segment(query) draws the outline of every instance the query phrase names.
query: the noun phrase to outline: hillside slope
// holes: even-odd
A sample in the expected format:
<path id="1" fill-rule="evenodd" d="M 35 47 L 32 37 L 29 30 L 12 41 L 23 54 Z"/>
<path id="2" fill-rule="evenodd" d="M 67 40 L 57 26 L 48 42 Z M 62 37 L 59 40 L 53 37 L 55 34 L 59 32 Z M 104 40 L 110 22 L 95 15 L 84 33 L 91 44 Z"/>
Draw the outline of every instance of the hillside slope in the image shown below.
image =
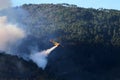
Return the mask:
<path id="1" fill-rule="evenodd" d="M 0 78 L 3 79 L 5 78 L 11 80 L 17 79 L 20 80 L 34 80 L 32 79 L 39 80 L 93 80 L 116 80 L 120 79 L 120 35 L 119 37 L 120 31 L 120 11 L 115 10 L 101 9 L 82 8 L 74 5 L 64 4 L 26 4 L 20 7 L 16 7 L 9 10 L 8 9 L 4 10 L 0 13 L 1 16 L 6 15 L 8 16 L 9 22 L 16 23 L 14 22 L 19 22 L 19 24 L 23 26 L 28 35 L 18 47 L 14 49 L 21 53 L 21 55 L 26 53 L 30 55 L 31 49 L 36 49 L 36 45 L 39 51 L 46 49 L 52 46 L 52 44 L 48 42 L 50 41 L 48 40 L 53 39 L 62 43 L 64 47 L 59 47 L 48 56 L 48 62 L 47 66 L 44 71 L 37 67 L 33 62 L 24 60 L 15 56 L 6 55 L 2 54 L 0 56 Z M 14 21 L 14 18 L 18 18 L 16 19 Z M 14 15 L 10 15 L 13 14 L 14 12 Z M 7 14 L 10 13 L 12 14 Z"/>
<path id="2" fill-rule="evenodd" d="M 24 25 L 28 26 L 33 29 L 30 31 L 35 35 L 40 37 L 45 36 L 43 37 L 51 38 L 51 37 L 59 40 L 60 41 L 67 43 L 79 44 L 80 43 L 90 43 L 95 44 L 97 43 L 118 46 L 120 45 L 120 35 L 119 37 L 120 31 L 120 11 L 115 10 L 101 9 L 94 9 L 88 8 L 88 9 L 75 6 L 76 5 L 62 4 L 55 4 L 57 5 L 51 4 L 46 4 L 34 5 L 31 4 L 27 5 L 23 5 L 22 8 L 23 8 L 28 12 L 29 16 L 22 21 Z"/>

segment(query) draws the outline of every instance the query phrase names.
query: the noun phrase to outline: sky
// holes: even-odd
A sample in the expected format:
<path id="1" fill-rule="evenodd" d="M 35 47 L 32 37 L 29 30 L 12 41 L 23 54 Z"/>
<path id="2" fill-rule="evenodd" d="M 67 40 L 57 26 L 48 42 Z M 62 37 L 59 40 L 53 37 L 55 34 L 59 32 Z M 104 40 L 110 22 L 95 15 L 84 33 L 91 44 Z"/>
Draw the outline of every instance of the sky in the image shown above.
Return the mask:
<path id="1" fill-rule="evenodd" d="M 12 4 L 14 7 L 17 6 L 21 6 L 23 4 L 31 4 L 29 3 L 36 4 L 51 3 L 57 4 L 58 3 L 63 3 L 74 4 L 80 7 L 89 8 L 96 8 L 96 9 L 100 8 L 111 9 L 115 9 L 120 10 L 120 0 L 12 0 Z"/>

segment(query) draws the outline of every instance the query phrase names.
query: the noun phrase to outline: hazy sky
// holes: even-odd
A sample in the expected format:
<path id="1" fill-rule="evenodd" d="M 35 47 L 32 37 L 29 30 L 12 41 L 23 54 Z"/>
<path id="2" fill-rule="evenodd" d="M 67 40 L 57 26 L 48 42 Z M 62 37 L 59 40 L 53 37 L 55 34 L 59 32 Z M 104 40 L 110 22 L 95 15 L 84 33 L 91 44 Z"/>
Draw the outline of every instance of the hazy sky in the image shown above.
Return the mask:
<path id="1" fill-rule="evenodd" d="M 36 3 L 34 4 L 48 3 L 56 3 L 54 4 L 59 3 L 65 3 L 74 4 L 80 7 L 91 8 L 101 8 L 112 9 L 116 9 L 120 10 L 120 0 L 12 0 L 13 7 L 14 6 L 19 6 L 23 4 Z"/>

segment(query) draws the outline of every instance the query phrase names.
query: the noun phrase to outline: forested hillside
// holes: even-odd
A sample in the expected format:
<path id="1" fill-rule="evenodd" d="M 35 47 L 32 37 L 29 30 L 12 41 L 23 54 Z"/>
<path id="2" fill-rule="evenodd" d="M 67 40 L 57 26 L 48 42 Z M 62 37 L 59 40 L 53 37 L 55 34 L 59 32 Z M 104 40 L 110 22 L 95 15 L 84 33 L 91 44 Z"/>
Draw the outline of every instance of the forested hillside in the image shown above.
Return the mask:
<path id="1" fill-rule="evenodd" d="M 54 39 L 54 40 L 59 42 L 65 47 L 59 47 L 54 50 L 47 58 L 48 58 L 48 63 L 44 71 L 35 64 L 29 60 L 30 61 L 25 61 L 22 57 L 12 56 L 5 54 L 1 52 L 0 59 L 0 79 L 5 80 L 119 80 L 120 78 L 120 10 L 104 9 L 103 8 L 97 9 L 87 8 L 77 7 L 76 5 L 72 5 L 63 3 L 64 4 L 25 4 L 19 7 L 15 7 L 10 9 L 7 9 L 0 11 L 0 16 L 4 16 L 4 15 L 8 17 L 8 22 L 14 23 L 18 23 L 22 29 L 24 29 L 27 34 L 27 37 L 23 40 L 20 44 L 16 46 L 12 46 L 13 49 L 20 53 L 19 55 L 28 55 L 32 53 L 32 49 L 35 50 L 37 45 L 37 50 L 39 51 L 47 49 L 51 47 L 52 45 L 49 41 L 50 39 Z"/>
<path id="2" fill-rule="evenodd" d="M 88 9 L 75 6 L 76 5 L 62 4 L 56 4 L 58 5 L 50 4 L 42 4 L 34 5 L 30 4 L 28 5 L 23 5 L 22 8 L 24 8 L 28 13 L 29 14 L 28 17 L 23 20 L 23 24 L 28 26 L 33 29 L 31 31 L 31 32 L 40 37 L 43 36 L 54 36 L 52 37 L 60 40 L 58 41 L 73 43 L 73 44 L 86 43 L 90 43 L 94 44 L 98 43 L 103 44 L 107 44 L 119 46 L 120 44 L 120 11 L 114 10 L 102 9 L 96 9 L 88 8 Z M 34 26 L 34 30 L 33 28 Z"/>

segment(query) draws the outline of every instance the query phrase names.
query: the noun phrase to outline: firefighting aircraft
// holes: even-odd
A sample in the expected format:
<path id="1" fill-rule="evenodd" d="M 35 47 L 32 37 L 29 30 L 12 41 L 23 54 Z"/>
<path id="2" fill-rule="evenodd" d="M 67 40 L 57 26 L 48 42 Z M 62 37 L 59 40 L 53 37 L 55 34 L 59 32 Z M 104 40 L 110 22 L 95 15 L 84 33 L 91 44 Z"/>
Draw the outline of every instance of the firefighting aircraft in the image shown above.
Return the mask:
<path id="1" fill-rule="evenodd" d="M 50 40 L 51 44 L 52 42 L 54 46 L 59 46 L 63 47 L 61 44 L 53 40 Z"/>

